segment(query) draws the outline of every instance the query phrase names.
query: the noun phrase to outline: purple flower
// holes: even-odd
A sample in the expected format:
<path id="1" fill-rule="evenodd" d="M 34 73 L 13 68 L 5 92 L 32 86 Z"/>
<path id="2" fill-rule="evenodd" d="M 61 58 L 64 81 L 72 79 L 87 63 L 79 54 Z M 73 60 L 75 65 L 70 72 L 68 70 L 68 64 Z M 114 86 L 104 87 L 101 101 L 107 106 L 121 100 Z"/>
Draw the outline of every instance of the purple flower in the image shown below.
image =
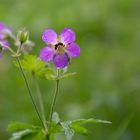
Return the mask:
<path id="1" fill-rule="evenodd" d="M 4 23 L 0 22 L 0 40 L 4 40 L 5 39 L 9 36 L 11 36 L 12 32 L 12 29 L 6 26 Z"/>
<path id="2" fill-rule="evenodd" d="M 63 68 L 67 66 L 69 64 L 70 58 L 74 58 L 79 56 L 80 54 L 80 47 L 75 43 L 74 43 L 76 36 L 75 38 L 75 34 L 71 29 L 67 28 L 64 28 L 61 32 L 59 36 L 56 33 L 53 29 L 47 29 L 43 32 L 42 36 L 42 40 L 47 44 L 47 47 L 42 48 L 40 52 L 40 56 L 39 56 L 42 60 L 46 62 L 53 61 L 55 66 L 58 68 Z"/>
<path id="3" fill-rule="evenodd" d="M 0 46 L 5 49 L 6 49 L 10 46 L 8 41 L 6 40 L 0 40 Z"/>
<path id="4" fill-rule="evenodd" d="M 3 51 L 7 49 L 9 47 L 9 43 L 6 39 L 12 32 L 12 30 L 3 23 L 0 22 L 0 59 L 2 56 Z"/>
<path id="5" fill-rule="evenodd" d="M 9 48 L 9 42 L 8 44 L 7 38 L 12 32 L 12 30 L 4 24 L 5 23 L 0 22 L 0 46 L 6 49 L 8 46 Z"/>

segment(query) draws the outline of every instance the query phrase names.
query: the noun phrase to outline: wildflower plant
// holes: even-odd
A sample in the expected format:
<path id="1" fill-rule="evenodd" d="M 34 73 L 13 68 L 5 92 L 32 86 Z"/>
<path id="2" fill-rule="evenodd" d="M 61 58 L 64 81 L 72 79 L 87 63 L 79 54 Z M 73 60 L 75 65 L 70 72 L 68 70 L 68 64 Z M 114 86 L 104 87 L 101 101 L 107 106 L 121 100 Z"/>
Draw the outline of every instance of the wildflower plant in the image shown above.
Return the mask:
<path id="1" fill-rule="evenodd" d="M 67 140 L 71 140 L 75 133 L 88 134 L 89 131 L 86 129 L 85 124 L 90 123 L 112 123 L 104 120 L 93 119 L 95 118 L 84 119 L 80 119 L 69 121 L 62 121 L 59 116 L 59 115 L 54 109 L 59 90 L 59 83 L 62 78 L 66 78 L 72 76 L 76 74 L 76 72 L 68 73 L 68 67 L 72 58 L 77 58 L 80 54 L 80 49 L 79 45 L 75 43 L 76 36 L 73 30 L 69 28 L 64 28 L 58 36 L 53 29 L 46 29 L 42 34 L 42 40 L 46 43 L 46 47 L 42 48 L 37 56 L 35 55 L 31 55 L 30 52 L 35 44 L 29 38 L 29 32 L 24 28 L 18 31 L 17 36 L 14 35 L 11 28 L 7 27 L 4 23 L 0 23 L 0 43 L 1 51 L 0 55 L 2 55 L 5 50 L 10 51 L 12 58 L 13 56 L 15 66 L 19 68 L 32 103 L 37 116 L 40 122 L 39 125 L 30 124 L 18 122 L 11 123 L 8 127 L 8 130 L 12 132 L 12 136 L 11 136 L 10 140 L 56 140 L 56 133 L 64 133 Z M 56 82 L 55 92 L 54 93 L 50 109 L 48 113 L 50 118 L 46 118 L 45 113 L 46 109 L 44 107 L 43 100 L 39 85 L 37 79 L 37 77 L 45 78 L 47 80 L 52 80 Z M 37 100 L 35 100 L 32 91 L 28 82 L 28 79 L 24 71 L 30 72 L 34 80 L 35 85 L 38 96 Z M 11 46 L 9 42 L 9 39 L 14 40 Z M 11 47 L 14 43 L 15 48 Z M 51 63 L 52 60 L 53 66 Z"/>

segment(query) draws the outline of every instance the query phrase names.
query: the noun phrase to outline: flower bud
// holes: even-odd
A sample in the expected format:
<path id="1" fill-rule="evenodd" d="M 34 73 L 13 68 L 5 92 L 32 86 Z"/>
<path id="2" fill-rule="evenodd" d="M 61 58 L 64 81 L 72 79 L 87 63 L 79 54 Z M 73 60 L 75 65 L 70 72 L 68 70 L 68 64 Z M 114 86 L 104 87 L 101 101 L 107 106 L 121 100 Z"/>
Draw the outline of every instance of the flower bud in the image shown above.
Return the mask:
<path id="1" fill-rule="evenodd" d="M 29 54 L 32 50 L 33 46 L 34 48 L 35 43 L 29 40 L 27 40 L 22 46 L 22 50 L 25 54 Z"/>
<path id="2" fill-rule="evenodd" d="M 17 38 L 22 45 L 24 43 L 28 40 L 29 36 L 29 32 L 24 28 L 20 30 L 19 31 L 17 35 Z"/>

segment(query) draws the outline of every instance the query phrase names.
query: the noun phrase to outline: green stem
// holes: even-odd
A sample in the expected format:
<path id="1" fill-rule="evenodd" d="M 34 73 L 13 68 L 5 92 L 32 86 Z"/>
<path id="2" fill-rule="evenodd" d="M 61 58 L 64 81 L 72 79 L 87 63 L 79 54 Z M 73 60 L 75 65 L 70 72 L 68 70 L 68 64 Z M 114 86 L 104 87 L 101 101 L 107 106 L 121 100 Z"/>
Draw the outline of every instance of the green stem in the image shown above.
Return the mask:
<path id="1" fill-rule="evenodd" d="M 16 59 L 17 61 L 21 72 L 26 85 L 30 98 L 34 107 L 38 117 L 41 123 L 45 130 L 45 127 L 40 115 L 35 102 L 31 92 L 31 90 L 26 77 L 21 64 L 19 57 L 16 57 Z"/>
<path id="2" fill-rule="evenodd" d="M 48 133 L 48 130 L 46 120 L 44 108 L 43 100 L 42 96 L 38 82 L 34 74 L 33 76 L 35 83 L 37 93 L 39 102 L 40 109 L 42 116 L 43 123 L 45 127 L 46 132 Z"/>
<path id="3" fill-rule="evenodd" d="M 57 75 L 56 86 L 53 98 L 50 110 L 49 119 L 49 130 L 51 127 L 52 119 L 52 115 L 54 110 L 55 102 L 56 104 L 56 99 L 58 94 L 59 86 L 59 69 L 57 69 Z"/>

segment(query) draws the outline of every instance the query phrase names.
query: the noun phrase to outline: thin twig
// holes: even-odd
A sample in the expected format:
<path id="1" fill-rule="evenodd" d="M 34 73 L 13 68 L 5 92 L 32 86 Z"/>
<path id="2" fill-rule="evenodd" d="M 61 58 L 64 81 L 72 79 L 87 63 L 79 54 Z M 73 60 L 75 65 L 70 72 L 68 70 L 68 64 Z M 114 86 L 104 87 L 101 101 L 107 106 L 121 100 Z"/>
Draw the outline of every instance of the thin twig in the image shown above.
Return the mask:
<path id="1" fill-rule="evenodd" d="M 37 107 L 31 92 L 31 90 L 26 77 L 21 64 L 19 57 L 16 57 L 16 59 L 17 61 L 21 72 L 26 85 L 30 98 L 34 107 L 38 117 L 41 123 L 44 128 L 45 130 L 45 128 L 44 124 L 40 115 Z"/>
<path id="2" fill-rule="evenodd" d="M 51 127 L 52 119 L 52 115 L 54 110 L 55 102 L 56 104 L 56 99 L 58 94 L 59 86 L 59 69 L 57 69 L 57 75 L 56 86 L 53 98 L 50 110 L 49 119 L 49 130 Z"/>
<path id="3" fill-rule="evenodd" d="M 37 94 L 39 102 L 40 110 L 42 115 L 42 119 L 45 127 L 46 132 L 48 132 L 48 130 L 46 120 L 44 107 L 42 95 L 40 89 L 38 82 L 34 74 L 33 76 L 35 83 Z"/>

